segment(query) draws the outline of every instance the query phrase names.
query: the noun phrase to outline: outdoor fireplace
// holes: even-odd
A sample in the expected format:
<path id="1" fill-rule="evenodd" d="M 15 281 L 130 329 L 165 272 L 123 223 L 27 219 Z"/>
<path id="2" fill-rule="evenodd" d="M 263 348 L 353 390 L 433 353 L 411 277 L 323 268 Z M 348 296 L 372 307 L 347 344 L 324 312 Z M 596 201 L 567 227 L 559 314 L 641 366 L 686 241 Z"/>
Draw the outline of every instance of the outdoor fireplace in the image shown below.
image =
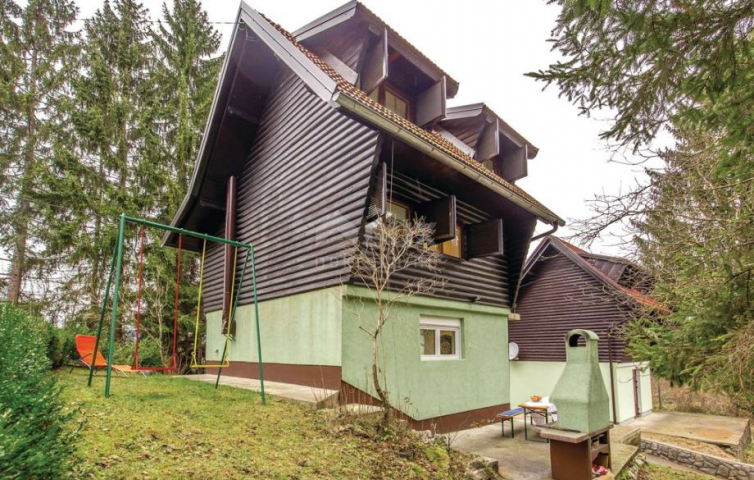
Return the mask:
<path id="1" fill-rule="evenodd" d="M 550 449 L 552 476 L 555 480 L 588 480 L 592 478 L 592 464 L 607 468 L 611 467 L 609 432 L 611 426 L 609 414 L 609 399 L 600 369 L 598 357 L 598 345 L 599 337 L 592 331 L 577 329 L 568 332 L 565 339 L 566 357 L 566 366 L 551 395 L 551 400 L 558 409 L 558 421 L 541 430 L 540 435 L 550 441 Z"/>

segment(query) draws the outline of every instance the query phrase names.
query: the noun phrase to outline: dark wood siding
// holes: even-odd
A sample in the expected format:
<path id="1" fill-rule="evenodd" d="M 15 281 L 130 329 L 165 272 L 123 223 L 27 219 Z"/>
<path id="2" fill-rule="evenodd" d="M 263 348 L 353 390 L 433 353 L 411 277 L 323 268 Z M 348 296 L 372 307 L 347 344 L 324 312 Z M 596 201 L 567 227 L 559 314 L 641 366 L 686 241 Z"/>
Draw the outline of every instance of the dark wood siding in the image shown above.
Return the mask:
<path id="1" fill-rule="evenodd" d="M 238 182 L 237 239 L 255 245 L 259 299 L 264 300 L 338 284 L 348 272 L 348 249 L 357 241 L 367 199 L 369 181 L 379 150 L 379 133 L 335 110 L 309 91 L 297 77 L 288 74 L 271 93 L 257 132 L 255 141 Z M 206 312 L 221 309 L 222 279 L 222 249 L 214 247 L 208 254 L 205 293 Z M 242 291 L 240 304 L 248 304 L 252 299 L 250 275 Z M 238 276 L 245 257 L 239 253 Z"/>
<path id="2" fill-rule="evenodd" d="M 468 260 L 444 256 L 441 271 L 447 282 L 442 291 L 437 291 L 434 296 L 472 302 L 477 297 L 477 303 L 500 306 L 509 306 L 510 300 L 508 277 L 508 263 L 505 255 L 500 255 Z M 400 173 L 395 172 L 392 178 L 392 184 L 388 183 L 388 197 L 412 208 L 424 201 L 437 199 L 448 195 Z M 463 224 L 479 223 L 493 218 L 489 214 L 462 201 L 457 201 L 457 220 Z M 407 279 L 425 276 L 429 273 L 418 270 L 407 271 L 403 278 Z"/>
<path id="3" fill-rule="evenodd" d="M 362 25 L 361 28 L 353 28 L 340 35 L 335 35 L 322 41 L 322 46 L 329 51 L 352 69 L 358 73 L 360 67 L 359 62 L 362 57 L 369 38 L 369 31 L 367 25 Z"/>
<path id="4" fill-rule="evenodd" d="M 606 287 L 552 247 L 546 250 L 524 278 L 521 285 L 516 310 L 522 316 L 520 321 L 509 322 L 509 339 L 520 346 L 519 360 L 565 361 L 564 337 L 569 330 L 577 328 L 592 330 L 600 336 L 599 349 L 600 361 L 608 361 L 608 332 L 612 326 L 620 327 L 629 319 L 629 315 Z M 622 360 L 625 341 L 616 337 L 613 341 L 613 361 Z"/>

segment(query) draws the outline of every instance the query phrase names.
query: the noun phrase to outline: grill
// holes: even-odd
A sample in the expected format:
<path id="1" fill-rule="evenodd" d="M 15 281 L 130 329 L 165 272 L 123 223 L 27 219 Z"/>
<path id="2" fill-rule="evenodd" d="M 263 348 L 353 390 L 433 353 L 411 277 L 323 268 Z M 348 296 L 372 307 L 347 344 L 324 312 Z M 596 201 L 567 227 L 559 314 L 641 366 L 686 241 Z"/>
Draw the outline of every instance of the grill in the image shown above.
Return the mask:
<path id="1" fill-rule="evenodd" d="M 557 406 L 558 420 L 540 431 L 541 436 L 550 441 L 550 449 L 552 476 L 555 480 L 590 480 L 592 476 L 592 464 L 607 468 L 611 467 L 609 432 L 611 426 L 609 412 L 609 399 L 598 361 L 598 347 L 599 337 L 592 331 L 577 329 L 568 332 L 565 339 L 566 359 L 566 366 L 551 395 L 551 401 Z"/>

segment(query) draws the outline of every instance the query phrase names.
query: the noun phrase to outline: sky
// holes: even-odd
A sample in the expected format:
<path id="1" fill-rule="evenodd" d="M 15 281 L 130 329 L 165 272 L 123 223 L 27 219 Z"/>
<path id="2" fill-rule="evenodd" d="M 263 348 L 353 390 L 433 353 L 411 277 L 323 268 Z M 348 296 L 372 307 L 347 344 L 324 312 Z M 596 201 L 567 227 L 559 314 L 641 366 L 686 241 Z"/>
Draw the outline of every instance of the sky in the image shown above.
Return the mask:
<path id="1" fill-rule="evenodd" d="M 639 167 L 609 161 L 611 155 L 598 134 L 609 127 L 610 113 L 604 112 L 589 118 L 580 115 L 577 108 L 559 95 L 555 86 L 542 90 L 543 84 L 525 76 L 526 72 L 543 69 L 560 58 L 547 42 L 560 8 L 543 0 L 456 1 L 444 0 L 364 0 L 364 4 L 461 84 L 458 95 L 448 102 L 449 106 L 483 102 L 539 149 L 539 155 L 528 163 L 529 176 L 516 183 L 569 223 L 571 219 L 588 217 L 590 211 L 586 201 L 601 192 L 615 193 L 634 184 L 636 178 L 644 177 Z M 343 4 L 347 0 L 246 0 L 249 5 L 291 31 Z M 239 3 L 235 0 L 202 0 L 211 22 L 235 22 Z M 81 18 L 90 17 L 102 4 L 102 0 L 77 0 Z M 154 19 L 160 18 L 163 0 L 141 0 Z M 593 244 L 592 251 L 615 255 L 618 251 L 609 239 Z M 216 24 L 223 37 L 221 50 L 226 51 L 233 25 Z M 574 232 L 568 225 L 557 232 L 561 236 L 569 236 Z M 547 230 L 547 226 L 540 224 L 536 233 Z"/>

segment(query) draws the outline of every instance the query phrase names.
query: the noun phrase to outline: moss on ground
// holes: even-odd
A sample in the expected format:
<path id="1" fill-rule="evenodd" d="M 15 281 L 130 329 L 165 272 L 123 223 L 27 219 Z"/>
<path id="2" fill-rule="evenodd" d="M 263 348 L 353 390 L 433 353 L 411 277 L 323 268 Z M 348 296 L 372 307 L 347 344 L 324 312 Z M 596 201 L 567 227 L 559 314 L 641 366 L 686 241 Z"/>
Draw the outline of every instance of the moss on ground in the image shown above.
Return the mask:
<path id="1" fill-rule="evenodd" d="M 145 379 L 134 374 L 127 378 L 113 377 L 112 398 L 104 399 L 104 374 L 96 376 L 92 389 L 86 387 L 87 370 L 77 369 L 72 373 L 60 370 L 56 374 L 64 388 L 63 398 L 71 408 L 81 409 L 77 420 L 83 425 L 77 447 L 76 476 L 98 478 L 414 478 L 461 478 L 469 457 L 458 452 L 450 452 L 449 460 L 438 465 L 425 455 L 426 444 L 413 435 L 399 428 L 386 434 L 368 420 L 359 420 L 315 411 L 310 406 L 280 401 L 268 396 L 268 406 L 262 406 L 260 396 L 253 392 L 221 386 L 217 391 L 211 384 L 157 375 Z M 447 457 L 448 450 L 442 443 L 430 447 L 444 449 Z"/>
<path id="2" fill-rule="evenodd" d="M 707 480 L 713 478 L 707 475 L 683 471 L 669 467 L 657 465 L 649 464 L 648 463 L 642 471 L 640 478 L 642 480 Z"/>

